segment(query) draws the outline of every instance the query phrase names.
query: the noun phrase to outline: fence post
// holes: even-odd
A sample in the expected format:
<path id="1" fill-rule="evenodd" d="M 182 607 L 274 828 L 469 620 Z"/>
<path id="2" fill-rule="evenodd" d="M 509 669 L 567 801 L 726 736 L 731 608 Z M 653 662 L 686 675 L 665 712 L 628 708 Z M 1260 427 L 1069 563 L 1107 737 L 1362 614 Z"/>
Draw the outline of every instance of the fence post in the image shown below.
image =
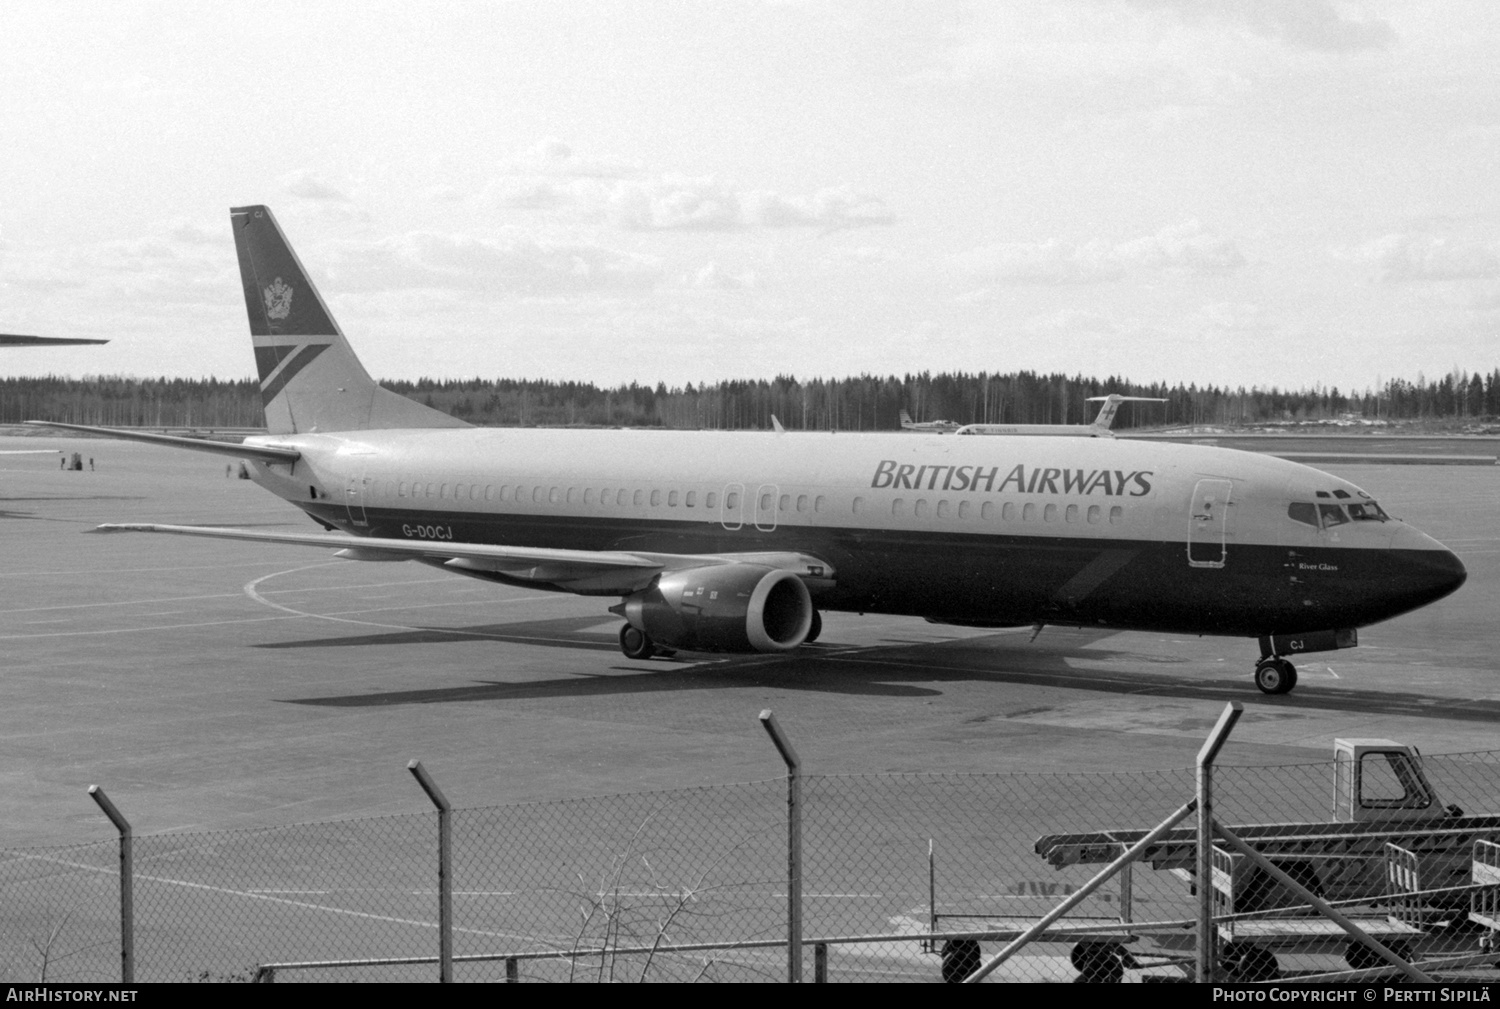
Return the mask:
<path id="1" fill-rule="evenodd" d="M 438 810 L 439 838 L 439 948 L 440 982 L 451 983 L 453 979 L 451 843 L 451 805 L 419 760 L 411 760 L 408 768 Z"/>
<path id="2" fill-rule="evenodd" d="M 112 822 L 119 833 L 121 953 L 121 980 L 123 984 L 132 984 L 134 980 L 133 909 L 133 872 L 132 829 L 128 822 L 99 786 L 91 785 L 88 789 L 88 793 Z"/>
<path id="3" fill-rule="evenodd" d="M 787 847 L 788 869 L 788 916 L 787 929 L 788 951 L 788 983 L 800 983 L 802 979 L 802 892 L 800 759 L 768 708 L 759 714 L 759 719 L 771 738 L 787 767 L 788 794 L 788 838 Z"/>
<path id="4" fill-rule="evenodd" d="M 1243 705 L 1236 701 L 1227 704 L 1199 752 L 1196 760 L 1197 796 L 1196 884 L 1199 907 L 1196 958 L 1196 978 L 1199 983 L 1212 983 L 1217 972 L 1217 935 L 1214 923 L 1214 896 L 1212 854 L 1214 841 L 1213 828 L 1212 781 L 1214 760 L 1243 711 Z"/>

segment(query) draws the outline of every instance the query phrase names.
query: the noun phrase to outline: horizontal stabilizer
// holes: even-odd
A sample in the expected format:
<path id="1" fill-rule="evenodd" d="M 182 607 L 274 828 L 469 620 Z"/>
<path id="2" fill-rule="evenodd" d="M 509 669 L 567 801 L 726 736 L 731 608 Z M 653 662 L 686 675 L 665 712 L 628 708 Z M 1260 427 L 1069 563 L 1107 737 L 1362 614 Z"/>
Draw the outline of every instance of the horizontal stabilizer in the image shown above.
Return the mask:
<path id="1" fill-rule="evenodd" d="M 243 459 L 253 459 L 270 463 L 293 463 L 302 457 L 300 451 L 292 448 L 245 444 L 153 433 L 136 430 L 41 421 L 26 421 L 28 426 L 84 432 L 116 439 L 136 441 Z"/>

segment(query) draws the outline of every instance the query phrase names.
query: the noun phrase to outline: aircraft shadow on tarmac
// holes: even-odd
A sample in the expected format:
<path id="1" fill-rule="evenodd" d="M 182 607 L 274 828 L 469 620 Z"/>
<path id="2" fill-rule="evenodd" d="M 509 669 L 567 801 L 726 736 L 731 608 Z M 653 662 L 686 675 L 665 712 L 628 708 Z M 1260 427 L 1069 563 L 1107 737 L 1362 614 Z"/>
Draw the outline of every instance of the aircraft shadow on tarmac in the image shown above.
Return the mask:
<path id="1" fill-rule="evenodd" d="M 284 649 L 357 647 L 442 643 L 464 638 L 477 638 L 506 643 L 584 650 L 618 651 L 619 647 L 615 633 L 587 632 L 602 623 L 599 615 L 450 628 L 413 628 L 378 633 L 258 644 L 252 647 L 271 650 Z"/>
<path id="2" fill-rule="evenodd" d="M 825 693 L 910 698 L 941 696 L 943 683 L 970 682 L 1040 686 L 1108 694 L 1223 701 L 1228 700 L 1285 711 L 1330 709 L 1378 715 L 1400 715 L 1470 722 L 1500 722 L 1500 702 L 1304 684 L 1292 695 L 1267 696 L 1256 693 L 1247 673 L 1195 675 L 1192 660 L 1097 648 L 1096 644 L 1112 632 L 1059 629 L 1033 644 L 1012 633 L 944 642 L 906 643 L 847 650 L 830 645 L 814 645 L 787 655 L 734 656 L 696 663 L 670 659 L 612 666 L 595 673 L 519 682 L 479 680 L 466 685 L 293 699 L 286 703 L 328 707 L 371 707 L 418 704 L 524 700 L 764 686 Z M 595 650 L 615 650 L 612 635 L 581 632 L 600 623 L 591 617 L 466 629 L 485 638 Z M 454 632 L 418 631 L 328 642 L 375 644 L 452 641 Z M 1143 660 L 1190 668 L 1173 676 L 1141 671 L 1137 667 Z M 1092 668 L 1080 668 L 1069 661 L 1086 658 Z M 309 647 L 306 643 L 258 647 Z M 554 640 L 571 633 L 573 641 Z M 532 636 L 555 637 L 537 642 Z"/>

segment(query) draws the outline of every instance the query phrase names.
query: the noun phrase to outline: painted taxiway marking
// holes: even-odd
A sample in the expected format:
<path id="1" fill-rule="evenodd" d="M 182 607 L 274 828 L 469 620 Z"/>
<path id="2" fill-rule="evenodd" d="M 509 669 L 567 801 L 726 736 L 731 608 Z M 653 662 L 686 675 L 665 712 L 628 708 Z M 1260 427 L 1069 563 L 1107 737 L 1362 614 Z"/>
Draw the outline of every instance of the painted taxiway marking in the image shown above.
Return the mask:
<path id="1" fill-rule="evenodd" d="M 341 615 L 320 614 L 297 609 L 274 601 L 259 591 L 260 584 L 272 578 L 328 566 L 328 562 L 271 573 L 253 580 L 243 587 L 243 593 L 256 602 L 298 618 L 322 620 L 387 630 L 418 631 L 451 635 L 457 637 L 520 641 L 559 642 L 569 643 L 571 639 L 495 634 L 473 631 L 363 620 Z M 543 593 L 532 596 L 474 600 L 488 605 L 516 604 L 542 601 L 548 598 Z M 365 610 L 344 611 L 349 613 L 384 612 L 393 609 L 432 608 L 455 604 L 448 602 L 409 607 L 382 607 Z"/>
<path id="2" fill-rule="evenodd" d="M 322 911 L 341 916 L 436 930 L 438 922 L 379 914 L 275 896 L 269 893 L 218 886 L 136 872 L 133 878 L 201 892 L 234 896 L 308 910 Z M 38 861 L 116 877 L 120 874 L 117 869 L 109 869 L 59 858 L 42 855 L 26 854 L 23 858 L 30 861 Z M 454 931 L 489 937 L 522 940 L 533 937 L 526 935 L 453 926 Z"/>

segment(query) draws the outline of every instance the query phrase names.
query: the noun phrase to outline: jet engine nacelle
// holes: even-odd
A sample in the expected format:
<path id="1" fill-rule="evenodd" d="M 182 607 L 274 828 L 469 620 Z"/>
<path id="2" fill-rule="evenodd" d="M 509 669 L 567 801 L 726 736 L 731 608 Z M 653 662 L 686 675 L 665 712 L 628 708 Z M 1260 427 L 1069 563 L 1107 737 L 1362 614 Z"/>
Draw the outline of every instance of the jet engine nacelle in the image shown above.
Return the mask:
<path id="1" fill-rule="evenodd" d="M 814 611 L 809 592 L 802 580 L 791 571 L 746 564 L 729 564 L 664 573 L 652 586 L 625 599 L 622 613 L 628 622 L 662 646 L 692 650 L 730 652 L 770 652 L 791 650 L 804 642 L 812 628 Z"/>

